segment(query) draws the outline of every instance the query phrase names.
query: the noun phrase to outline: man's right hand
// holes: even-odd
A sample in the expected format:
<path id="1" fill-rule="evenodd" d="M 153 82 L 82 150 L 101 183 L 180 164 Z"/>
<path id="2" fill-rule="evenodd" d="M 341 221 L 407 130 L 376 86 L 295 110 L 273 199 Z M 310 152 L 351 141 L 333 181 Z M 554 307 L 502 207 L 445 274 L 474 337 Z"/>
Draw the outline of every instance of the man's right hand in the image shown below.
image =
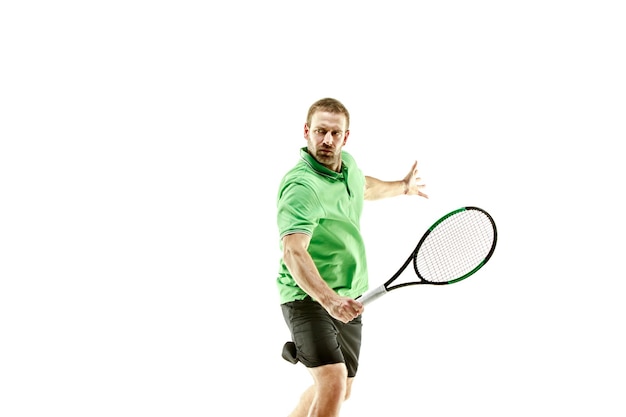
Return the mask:
<path id="1" fill-rule="evenodd" d="M 337 296 L 337 297 L 327 303 L 324 307 L 332 317 L 344 323 L 348 323 L 363 313 L 365 307 L 360 302 L 348 297 Z"/>

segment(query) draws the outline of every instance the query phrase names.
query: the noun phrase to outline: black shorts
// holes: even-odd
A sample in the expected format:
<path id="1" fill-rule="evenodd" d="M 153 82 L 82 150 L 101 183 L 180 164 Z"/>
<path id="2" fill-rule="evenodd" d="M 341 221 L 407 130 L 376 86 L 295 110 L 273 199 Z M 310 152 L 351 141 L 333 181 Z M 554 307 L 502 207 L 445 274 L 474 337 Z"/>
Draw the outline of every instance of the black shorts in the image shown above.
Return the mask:
<path id="1" fill-rule="evenodd" d="M 348 378 L 356 375 L 361 344 L 362 326 L 362 318 L 359 316 L 347 324 L 333 318 L 328 313 L 320 304 L 308 297 L 303 300 L 289 302 L 281 305 L 284 318 L 290 330 L 296 350 L 296 358 L 308 368 L 337 363 L 345 363 L 348 373 Z"/>

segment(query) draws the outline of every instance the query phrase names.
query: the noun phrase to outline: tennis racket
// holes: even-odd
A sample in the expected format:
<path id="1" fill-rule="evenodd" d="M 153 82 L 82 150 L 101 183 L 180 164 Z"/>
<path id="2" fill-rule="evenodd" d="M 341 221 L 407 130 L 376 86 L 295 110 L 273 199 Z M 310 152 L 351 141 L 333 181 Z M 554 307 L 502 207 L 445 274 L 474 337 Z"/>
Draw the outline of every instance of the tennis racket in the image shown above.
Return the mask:
<path id="1" fill-rule="evenodd" d="M 484 210 L 477 207 L 468 206 L 453 211 L 440 218 L 426 231 L 413 251 L 406 261 L 392 277 L 382 285 L 366 293 L 361 297 L 357 297 L 362 304 L 368 304 L 391 291 L 408 286 L 425 284 L 438 285 L 452 284 L 463 280 L 474 274 L 486 264 L 493 254 L 497 240 L 497 231 L 495 223 L 491 215 Z M 418 280 L 393 284 L 412 262 Z"/>

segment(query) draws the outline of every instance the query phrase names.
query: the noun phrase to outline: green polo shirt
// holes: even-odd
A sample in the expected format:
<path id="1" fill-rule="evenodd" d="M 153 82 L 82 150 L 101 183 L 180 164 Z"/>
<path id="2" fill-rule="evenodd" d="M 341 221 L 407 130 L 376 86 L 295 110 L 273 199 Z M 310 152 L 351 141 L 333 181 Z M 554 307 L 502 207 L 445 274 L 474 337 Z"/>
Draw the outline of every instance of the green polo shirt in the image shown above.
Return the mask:
<path id="1" fill-rule="evenodd" d="M 360 220 L 364 200 L 365 178 L 352 156 L 342 151 L 342 171 L 338 173 L 328 169 L 319 163 L 308 153 L 306 148 L 301 148 L 300 153 L 300 160 L 283 178 L 280 184 L 277 201 L 277 221 L 280 239 L 280 247 L 282 251 L 282 239 L 286 234 L 303 233 L 311 236 L 308 250 L 322 277 L 339 295 L 355 298 L 365 292 L 368 287 L 368 277 L 364 243 L 360 231 Z M 297 286 L 281 257 L 277 282 L 281 303 L 303 299 L 307 294 Z"/>

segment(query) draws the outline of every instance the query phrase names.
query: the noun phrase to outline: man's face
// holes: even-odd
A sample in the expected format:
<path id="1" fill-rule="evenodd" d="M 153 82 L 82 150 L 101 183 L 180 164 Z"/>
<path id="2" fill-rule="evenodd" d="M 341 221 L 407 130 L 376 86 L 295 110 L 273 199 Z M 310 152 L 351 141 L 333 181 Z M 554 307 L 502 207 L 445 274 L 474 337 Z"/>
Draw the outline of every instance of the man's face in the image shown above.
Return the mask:
<path id="1" fill-rule="evenodd" d="M 319 111 L 312 115 L 310 126 L 305 123 L 304 132 L 304 136 L 307 141 L 307 147 L 311 155 L 321 164 L 332 170 L 339 172 L 341 167 L 341 151 L 346 142 L 350 132 L 346 128 L 346 117 L 342 114 Z"/>

